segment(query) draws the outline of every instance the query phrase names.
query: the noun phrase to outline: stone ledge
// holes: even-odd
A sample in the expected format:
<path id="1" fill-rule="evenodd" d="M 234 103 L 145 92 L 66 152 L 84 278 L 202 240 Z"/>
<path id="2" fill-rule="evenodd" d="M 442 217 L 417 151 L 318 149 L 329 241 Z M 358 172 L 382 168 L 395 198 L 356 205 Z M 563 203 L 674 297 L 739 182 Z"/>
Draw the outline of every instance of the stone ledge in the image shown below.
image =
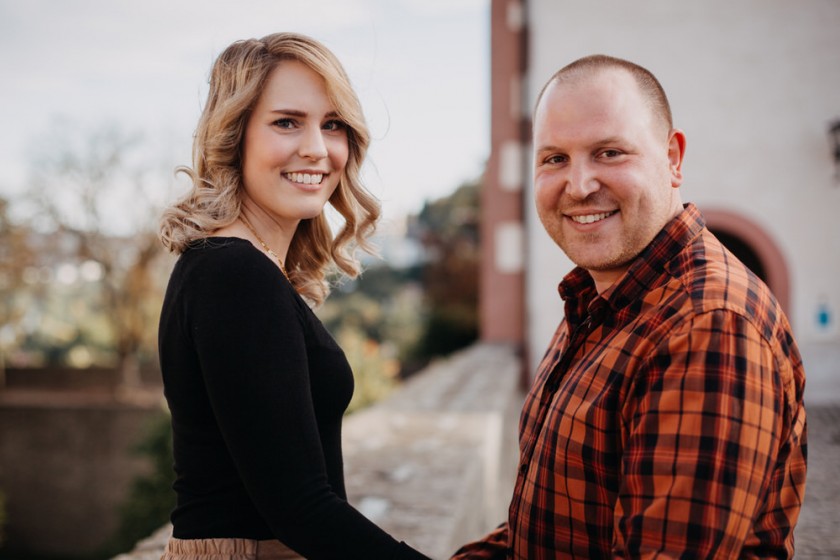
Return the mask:
<path id="1" fill-rule="evenodd" d="M 388 399 L 348 417 L 343 430 L 346 482 L 350 501 L 367 516 L 399 540 L 403 540 L 433 558 L 447 559 L 458 546 L 481 536 L 504 520 L 513 485 L 517 456 L 517 421 L 523 397 L 518 388 L 520 361 L 512 347 L 507 345 L 477 344 L 416 374 Z M 118 560 L 158 560 L 171 528 L 164 527 L 127 554 L 119 555 Z"/>
<path id="2" fill-rule="evenodd" d="M 139 542 L 131 552 L 117 556 L 112 560 L 160 560 L 172 530 L 171 525 L 166 525 L 147 538 Z"/>

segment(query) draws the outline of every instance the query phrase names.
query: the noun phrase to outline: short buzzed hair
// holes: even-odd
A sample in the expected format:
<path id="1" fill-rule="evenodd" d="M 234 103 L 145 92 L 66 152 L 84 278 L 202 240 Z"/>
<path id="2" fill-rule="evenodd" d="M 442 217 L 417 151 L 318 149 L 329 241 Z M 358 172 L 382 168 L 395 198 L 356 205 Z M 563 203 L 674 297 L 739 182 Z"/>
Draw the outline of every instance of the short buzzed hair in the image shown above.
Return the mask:
<path id="1" fill-rule="evenodd" d="M 605 69 L 624 69 L 633 76 L 654 114 L 662 118 L 669 130 L 674 126 L 669 102 L 662 86 L 655 76 L 647 69 L 637 64 L 623 59 L 601 54 L 597 54 L 580 58 L 558 70 L 546 83 L 538 95 L 535 107 L 538 107 L 543 95 L 550 85 L 556 82 L 563 83 L 571 83 Z"/>

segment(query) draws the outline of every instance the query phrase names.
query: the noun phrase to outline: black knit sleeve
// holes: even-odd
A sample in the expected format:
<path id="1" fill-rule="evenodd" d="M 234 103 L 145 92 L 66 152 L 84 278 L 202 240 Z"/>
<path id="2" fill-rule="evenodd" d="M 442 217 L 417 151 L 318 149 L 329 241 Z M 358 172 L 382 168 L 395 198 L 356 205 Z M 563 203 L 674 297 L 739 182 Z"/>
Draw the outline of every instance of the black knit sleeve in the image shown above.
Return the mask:
<path id="1" fill-rule="evenodd" d="M 209 402 L 223 438 L 249 496 L 275 536 L 310 559 L 357 558 L 426 558 L 385 533 L 330 489 L 310 388 L 303 315 L 299 298 L 275 266 L 255 250 L 241 244 L 224 252 L 224 258 L 208 258 L 192 278 L 183 316 L 200 363 Z"/>

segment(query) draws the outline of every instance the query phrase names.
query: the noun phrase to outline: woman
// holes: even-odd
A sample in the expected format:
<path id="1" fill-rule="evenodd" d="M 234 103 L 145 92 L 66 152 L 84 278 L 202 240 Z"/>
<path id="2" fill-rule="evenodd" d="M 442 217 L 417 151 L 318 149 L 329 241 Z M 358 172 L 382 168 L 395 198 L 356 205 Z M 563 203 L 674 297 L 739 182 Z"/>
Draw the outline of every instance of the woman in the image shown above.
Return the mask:
<path id="1" fill-rule="evenodd" d="M 320 304 L 327 295 L 326 268 L 332 265 L 351 277 L 358 273 L 351 246 L 364 247 L 379 214 L 378 204 L 360 183 L 359 175 L 369 139 L 360 104 L 339 61 L 324 46 L 306 36 L 285 33 L 234 43 L 219 56 L 212 70 L 208 99 L 195 134 L 192 168 L 179 168 L 193 180 L 190 193 L 164 212 L 160 237 L 167 248 L 180 255 L 171 276 L 162 311 L 159 335 L 161 368 L 173 426 L 177 503 L 172 515 L 173 535 L 163 559 L 212 558 L 324 558 L 426 558 L 378 528 L 347 503 L 342 470 L 341 419 L 353 392 L 353 376 L 343 353 L 305 303 Z M 327 201 L 344 217 L 344 226 L 334 239 L 323 213 Z"/>

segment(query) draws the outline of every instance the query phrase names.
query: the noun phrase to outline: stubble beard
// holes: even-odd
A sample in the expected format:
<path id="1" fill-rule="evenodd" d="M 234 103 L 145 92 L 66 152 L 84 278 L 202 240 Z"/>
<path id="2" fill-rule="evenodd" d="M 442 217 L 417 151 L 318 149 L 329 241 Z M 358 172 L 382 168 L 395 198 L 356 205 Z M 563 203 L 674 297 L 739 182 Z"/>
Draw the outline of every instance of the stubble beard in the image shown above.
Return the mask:
<path id="1" fill-rule="evenodd" d="M 622 236 L 614 243 L 597 233 L 575 235 L 573 239 L 569 239 L 557 230 L 553 236 L 555 242 L 575 265 L 586 270 L 598 272 L 605 272 L 626 266 L 640 255 L 647 244 L 642 242 L 638 235 Z"/>

